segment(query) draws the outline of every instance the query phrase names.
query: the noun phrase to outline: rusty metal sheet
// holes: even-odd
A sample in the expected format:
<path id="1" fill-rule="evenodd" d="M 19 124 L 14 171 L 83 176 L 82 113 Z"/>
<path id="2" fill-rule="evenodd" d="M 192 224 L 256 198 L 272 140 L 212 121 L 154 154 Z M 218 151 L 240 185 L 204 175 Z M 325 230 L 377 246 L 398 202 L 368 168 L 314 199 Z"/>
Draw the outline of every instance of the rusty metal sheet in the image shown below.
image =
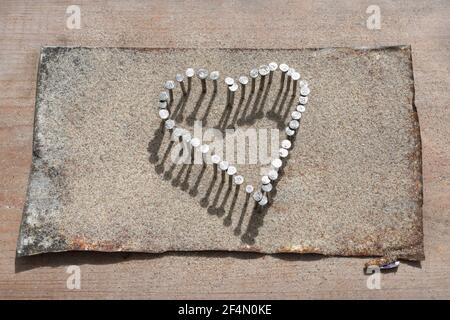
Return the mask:
<path id="1" fill-rule="evenodd" d="M 219 49 L 50 48 L 42 48 L 38 77 L 32 163 L 27 197 L 17 248 L 18 256 L 72 250 L 163 252 L 181 250 L 215 250 L 300 253 L 352 256 L 380 256 L 386 261 L 398 258 L 413 260 L 423 260 L 421 143 L 417 114 L 414 104 L 414 86 L 410 46 L 369 49 L 336 48 L 287 50 Z M 157 98 L 165 80 L 191 66 L 217 70 L 235 78 L 255 67 L 272 61 L 284 62 L 295 67 L 309 83 L 311 92 L 307 111 L 301 121 L 300 131 L 269 206 L 261 212 L 255 211 L 252 201 L 246 205 L 244 191 L 235 192 L 215 178 L 211 166 L 202 171 L 202 165 L 182 166 L 172 164 L 167 156 L 169 135 L 161 131 L 157 110 Z M 225 90 L 222 80 L 217 95 L 200 95 L 200 83 L 194 83 L 188 99 L 182 104 L 176 95 L 174 106 L 179 108 L 178 122 L 190 128 L 194 119 L 203 120 L 204 127 L 283 128 L 296 103 L 289 96 L 278 95 L 279 75 L 275 76 L 269 89 L 237 104 L 229 116 L 224 116 Z M 239 169 L 254 186 L 259 179 L 260 165 L 240 165 Z"/>

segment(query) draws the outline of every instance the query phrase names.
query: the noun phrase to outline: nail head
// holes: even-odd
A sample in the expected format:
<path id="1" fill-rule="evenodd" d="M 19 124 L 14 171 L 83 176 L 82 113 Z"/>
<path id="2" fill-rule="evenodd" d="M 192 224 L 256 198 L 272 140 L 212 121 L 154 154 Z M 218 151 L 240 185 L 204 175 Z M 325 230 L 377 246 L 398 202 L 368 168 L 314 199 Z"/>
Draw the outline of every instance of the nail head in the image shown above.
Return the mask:
<path id="1" fill-rule="evenodd" d="M 273 187 L 271 183 L 269 183 L 264 185 L 260 188 L 265 192 L 268 192 L 272 191 Z"/>
<path id="2" fill-rule="evenodd" d="M 226 171 L 228 169 L 229 165 L 230 164 L 226 161 L 222 161 L 219 163 L 219 167 L 222 171 Z"/>
<path id="3" fill-rule="evenodd" d="M 232 86 L 234 83 L 235 82 L 234 79 L 230 77 L 226 77 L 224 80 L 225 82 L 228 86 Z"/>
<path id="4" fill-rule="evenodd" d="M 234 176 L 234 183 L 237 185 L 241 185 L 244 181 L 244 177 L 241 175 L 238 175 Z"/>
<path id="5" fill-rule="evenodd" d="M 213 71 L 209 74 L 211 75 L 209 76 L 211 80 L 218 80 L 220 76 L 220 75 L 219 71 Z"/>
<path id="6" fill-rule="evenodd" d="M 188 78 L 192 78 L 195 74 L 195 70 L 192 68 L 188 68 L 185 73 L 185 74 Z"/>
<path id="7" fill-rule="evenodd" d="M 167 101 L 169 98 L 169 96 L 167 92 L 164 91 L 160 93 L 159 97 L 159 101 Z"/>
<path id="8" fill-rule="evenodd" d="M 237 171 L 236 167 L 232 166 L 228 166 L 227 170 L 227 174 L 232 176 L 233 175 L 237 173 Z"/>
<path id="9" fill-rule="evenodd" d="M 298 129 L 300 124 L 298 120 L 291 120 L 289 123 L 289 128 L 293 130 L 297 130 Z"/>
<path id="10" fill-rule="evenodd" d="M 270 64 L 269 62 L 269 68 L 271 72 L 272 70 L 272 72 L 277 70 L 278 66 L 279 65 L 275 62 L 271 62 Z"/>
<path id="11" fill-rule="evenodd" d="M 286 149 L 290 149 L 292 144 L 291 141 L 287 140 L 283 140 L 281 143 L 282 148 Z"/>
<path id="12" fill-rule="evenodd" d="M 295 131 L 288 127 L 286 127 L 285 131 L 287 136 L 293 136 L 295 133 Z"/>
<path id="13" fill-rule="evenodd" d="M 165 121 L 165 128 L 170 130 L 174 128 L 175 126 L 175 121 L 171 119 L 169 119 Z"/>
<path id="14" fill-rule="evenodd" d="M 249 84 L 248 83 L 249 80 L 248 77 L 244 76 L 240 76 L 239 78 L 239 82 L 243 85 Z"/>
<path id="15" fill-rule="evenodd" d="M 275 170 L 270 170 L 268 174 L 269 179 L 273 181 L 277 179 L 278 177 L 278 172 Z"/>
<path id="16" fill-rule="evenodd" d="M 308 100 L 308 97 L 306 96 L 300 96 L 298 102 L 299 100 L 299 103 L 304 105 L 307 104 Z"/>
<path id="17" fill-rule="evenodd" d="M 290 67 L 286 64 L 282 63 L 283 64 L 280 64 L 279 68 L 282 72 L 286 73 L 284 72 L 288 72 L 289 68 Z"/>
<path id="18" fill-rule="evenodd" d="M 169 111 L 166 109 L 160 109 L 159 111 L 159 115 L 162 120 L 165 120 L 169 118 Z"/>
<path id="19" fill-rule="evenodd" d="M 169 80 L 165 82 L 164 88 L 168 90 L 171 90 L 175 88 L 175 84 L 174 81 L 170 80 Z"/>
<path id="20" fill-rule="evenodd" d="M 202 80 L 206 79 L 207 78 L 209 73 L 208 74 L 208 70 L 204 69 L 199 69 L 197 72 L 197 77 Z"/>
<path id="21" fill-rule="evenodd" d="M 218 164 L 221 160 L 220 156 L 219 156 L 215 154 L 216 155 L 212 155 L 211 158 L 211 160 L 213 164 Z"/>
<path id="22" fill-rule="evenodd" d="M 275 169 L 279 169 L 282 165 L 282 163 L 281 159 L 275 159 L 272 161 L 272 165 Z"/>
<path id="23" fill-rule="evenodd" d="M 261 206 L 265 206 L 268 202 L 268 198 L 265 196 L 263 196 L 259 202 L 258 200 L 258 204 Z"/>
<path id="24" fill-rule="evenodd" d="M 183 82 L 184 80 L 184 76 L 181 74 L 176 74 L 176 77 L 175 78 L 177 82 Z"/>
<path id="25" fill-rule="evenodd" d="M 287 157 L 289 152 L 288 151 L 287 149 L 281 148 L 279 150 L 279 155 L 281 158 L 285 158 Z"/>
<path id="26" fill-rule="evenodd" d="M 263 195 L 260 191 L 256 191 L 253 195 L 253 199 L 258 202 L 262 200 L 263 199 Z"/>
<path id="27" fill-rule="evenodd" d="M 196 138 L 192 138 L 190 141 L 190 144 L 195 148 L 199 147 L 201 144 L 200 139 Z"/>
<path id="28" fill-rule="evenodd" d="M 238 86 L 235 82 L 233 85 L 229 86 L 229 90 L 232 92 L 236 92 L 238 90 Z"/>
<path id="29" fill-rule="evenodd" d="M 300 119 L 302 115 L 301 116 L 301 112 L 297 111 L 293 111 L 291 114 L 291 118 L 294 120 L 298 120 Z"/>
<path id="30" fill-rule="evenodd" d="M 259 72 L 258 69 L 252 69 L 250 72 L 250 77 L 254 79 L 258 77 L 259 76 Z"/>
<path id="31" fill-rule="evenodd" d="M 265 176 L 262 176 L 261 181 L 263 185 L 265 184 L 269 184 L 270 182 L 270 180 L 268 176 L 267 175 L 263 175 Z"/>

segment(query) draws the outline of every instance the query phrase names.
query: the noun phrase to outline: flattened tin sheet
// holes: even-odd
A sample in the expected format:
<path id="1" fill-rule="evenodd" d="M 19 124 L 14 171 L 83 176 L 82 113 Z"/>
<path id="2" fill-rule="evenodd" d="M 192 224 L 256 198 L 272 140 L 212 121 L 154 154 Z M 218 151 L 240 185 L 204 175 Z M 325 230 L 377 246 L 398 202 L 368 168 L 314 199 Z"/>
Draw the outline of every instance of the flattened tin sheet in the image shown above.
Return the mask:
<path id="1" fill-rule="evenodd" d="M 238 251 L 316 253 L 331 255 L 385 256 L 416 260 L 423 259 L 421 159 L 420 131 L 414 103 L 414 87 L 410 46 L 370 49 L 339 48 L 292 50 L 194 49 L 46 48 L 42 50 L 38 78 L 32 164 L 28 192 L 17 249 L 18 256 L 69 250 L 128 251 L 157 252 L 183 250 L 227 250 Z M 253 68 L 271 61 L 284 62 L 295 67 L 310 84 L 311 96 L 294 148 L 275 191 L 272 205 L 261 213 L 254 212 L 252 202 L 245 206 L 245 192 L 227 192 L 227 184 L 221 186 L 220 177 L 214 181 L 211 166 L 202 173 L 202 166 L 173 166 L 167 154 L 168 135 L 161 132 L 157 109 L 157 98 L 165 80 L 189 67 L 219 70 L 222 76 L 238 77 Z M 268 93 L 248 105 L 246 116 L 232 113 L 226 121 L 242 128 L 282 128 L 285 118 L 296 105 L 289 97 L 277 96 L 279 79 L 277 74 Z M 183 126 L 190 127 L 194 119 L 202 120 L 205 127 L 218 127 L 224 118 L 225 92 L 223 81 L 219 81 L 219 93 L 212 99 L 211 90 L 201 99 L 200 85 L 195 78 L 191 94 L 179 112 Z M 259 166 L 238 165 L 248 182 L 255 185 L 259 179 Z M 247 105 L 236 102 L 234 110 L 243 110 Z M 174 108 L 178 106 L 180 93 L 176 93 Z"/>

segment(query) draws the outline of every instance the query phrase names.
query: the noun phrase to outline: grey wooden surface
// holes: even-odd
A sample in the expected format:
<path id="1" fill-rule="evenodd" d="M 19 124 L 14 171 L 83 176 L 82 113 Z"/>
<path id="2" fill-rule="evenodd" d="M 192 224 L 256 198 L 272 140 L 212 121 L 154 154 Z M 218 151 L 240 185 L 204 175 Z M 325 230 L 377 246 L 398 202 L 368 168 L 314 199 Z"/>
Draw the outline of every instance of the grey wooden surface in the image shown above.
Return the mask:
<path id="1" fill-rule="evenodd" d="M 450 298 L 449 214 L 450 210 L 450 92 L 450 3 L 446 1 L 283 1 L 184 1 L 77 2 L 81 9 L 81 30 L 71 30 L 66 27 L 66 9 L 71 1 L 1 1 L 0 6 L 0 298 L 307 298 Z M 116 46 L 129 47 L 211 47 L 286 48 L 343 46 L 360 47 L 406 44 L 412 45 L 416 96 L 423 145 L 425 261 L 420 264 L 402 264 L 397 272 L 382 274 L 380 290 L 368 290 L 362 266 L 367 259 L 288 255 L 267 255 L 223 252 L 148 254 L 62 253 L 15 260 L 15 248 L 30 168 L 35 88 L 39 47 L 45 45 Z M 69 290 L 66 286 L 68 265 L 78 265 L 81 269 L 81 290 Z M 369 30 L 366 26 L 368 5 L 378 5 L 381 10 L 381 30 Z"/>

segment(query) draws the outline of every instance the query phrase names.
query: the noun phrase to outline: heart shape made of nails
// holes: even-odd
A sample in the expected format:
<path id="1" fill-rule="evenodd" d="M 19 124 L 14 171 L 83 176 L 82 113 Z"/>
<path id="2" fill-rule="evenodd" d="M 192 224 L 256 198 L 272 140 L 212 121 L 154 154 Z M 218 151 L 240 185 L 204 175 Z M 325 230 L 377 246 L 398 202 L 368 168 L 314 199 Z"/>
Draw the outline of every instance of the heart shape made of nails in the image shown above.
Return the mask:
<path id="1" fill-rule="evenodd" d="M 266 82 L 271 83 L 274 79 L 276 73 L 280 73 L 280 90 L 286 88 L 289 92 L 292 82 L 292 97 L 296 98 L 297 93 L 299 93 L 298 102 L 295 108 L 292 112 L 284 130 L 286 138 L 281 141 L 278 156 L 271 161 L 271 166 L 267 173 L 261 176 L 260 185 L 255 187 L 249 183 L 244 189 L 248 196 L 252 195 L 255 202 L 261 207 L 266 206 L 269 202 L 273 182 L 280 178 L 278 173 L 288 156 L 290 151 L 293 146 L 292 142 L 300 127 L 300 121 L 305 110 L 310 90 L 307 81 L 300 79 L 300 74 L 294 69 L 283 63 L 279 65 L 275 61 L 263 66 L 250 70 L 249 77 L 243 75 L 236 81 L 230 77 L 225 77 L 224 82 L 227 88 L 226 108 L 233 109 L 235 93 L 240 89 L 244 98 L 246 90 L 263 90 Z M 191 88 L 195 75 L 201 83 L 203 95 L 208 91 L 209 83 L 213 85 L 213 91 L 216 92 L 220 76 L 219 70 L 210 72 L 203 68 L 196 70 L 189 68 L 182 74 L 177 74 L 174 80 L 165 81 L 164 89 L 158 97 L 159 113 L 162 123 L 162 127 L 171 132 L 172 140 L 182 142 L 193 159 L 195 150 L 202 154 L 203 165 L 212 164 L 215 170 L 219 171 L 229 176 L 229 181 L 238 188 L 244 183 L 245 179 L 239 172 L 238 168 L 211 151 L 209 144 L 202 144 L 200 139 L 192 136 L 189 130 L 182 128 L 180 123 L 176 123 L 171 114 L 171 104 L 174 100 L 174 91 L 178 85 L 180 89 L 178 93 L 184 96 L 188 94 Z M 256 83 L 259 79 L 258 89 Z M 246 89 L 248 85 L 251 89 Z"/>

